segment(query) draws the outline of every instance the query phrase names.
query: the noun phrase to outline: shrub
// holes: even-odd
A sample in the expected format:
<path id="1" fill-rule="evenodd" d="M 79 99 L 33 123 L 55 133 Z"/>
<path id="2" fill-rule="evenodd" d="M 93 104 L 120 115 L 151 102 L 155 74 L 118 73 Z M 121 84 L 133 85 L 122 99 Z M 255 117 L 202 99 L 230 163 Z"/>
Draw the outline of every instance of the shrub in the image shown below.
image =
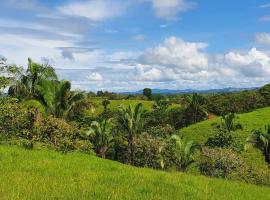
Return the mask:
<path id="1" fill-rule="evenodd" d="M 60 151 L 65 152 L 69 151 L 74 149 L 74 143 L 76 136 L 76 127 L 70 123 L 68 123 L 64 120 L 59 118 L 51 117 L 53 116 L 49 116 L 45 118 L 44 118 L 36 128 L 37 130 L 37 139 L 43 142 L 48 143 L 53 147 Z"/>
<path id="2" fill-rule="evenodd" d="M 231 147 L 234 141 L 234 138 L 233 138 L 231 133 L 230 133 L 224 129 L 215 129 L 215 135 L 207 139 L 206 146 L 213 147 L 211 148 L 218 147 L 225 148 Z"/>
<path id="3" fill-rule="evenodd" d="M 162 137 L 164 138 L 169 137 L 175 133 L 175 128 L 168 124 L 164 125 L 163 127 L 163 125 L 159 125 L 150 127 L 145 130 L 147 133 L 153 136 L 158 137 Z"/>
<path id="4" fill-rule="evenodd" d="M 138 166 L 143 167 L 160 168 L 160 152 L 159 150 L 161 146 L 162 142 L 161 140 L 146 133 L 144 133 L 138 137 L 137 140 L 137 148 L 135 161 L 135 165 Z"/>
<path id="5" fill-rule="evenodd" d="M 200 163 L 199 162 L 200 170 L 201 174 L 213 177 L 226 178 L 232 173 L 236 170 L 243 165 L 243 163 L 242 158 L 229 149 L 224 149 L 218 148 L 214 149 L 204 148 L 202 152 Z"/>
<path id="6" fill-rule="evenodd" d="M 75 149 L 83 153 L 90 154 L 94 154 L 93 148 L 94 150 L 93 144 L 91 143 L 87 140 L 76 140 L 75 143 Z"/>
<path id="7" fill-rule="evenodd" d="M 33 111 L 28 109 L 22 105 L 18 103 L 18 100 L 11 98 L 0 98 L 0 132 L 4 137 L 1 138 L 9 138 L 18 136 L 21 137 L 29 137 L 29 135 L 33 127 L 33 119 L 34 115 Z"/>
<path id="8" fill-rule="evenodd" d="M 261 169 L 258 168 L 245 165 L 240 168 L 238 168 L 230 174 L 228 178 L 233 180 L 244 181 L 244 182 L 253 184 L 270 186 L 270 172 L 269 170 Z"/>

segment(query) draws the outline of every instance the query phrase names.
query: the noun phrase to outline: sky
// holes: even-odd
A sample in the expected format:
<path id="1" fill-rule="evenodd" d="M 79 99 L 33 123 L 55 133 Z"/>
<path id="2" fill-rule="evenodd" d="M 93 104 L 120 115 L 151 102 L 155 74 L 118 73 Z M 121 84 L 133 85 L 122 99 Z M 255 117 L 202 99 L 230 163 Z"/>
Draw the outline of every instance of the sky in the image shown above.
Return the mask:
<path id="1" fill-rule="evenodd" d="M 136 91 L 146 87 L 164 89 L 213 89 L 229 87 L 247 88 L 261 86 L 270 82 L 270 0 L 127 0 L 0 0 L 0 55 L 8 59 L 9 63 L 26 66 L 28 56 L 37 62 L 47 62 L 54 66 L 60 79 L 66 79 L 71 81 L 74 89 L 90 91 L 107 90 L 117 92 Z"/>

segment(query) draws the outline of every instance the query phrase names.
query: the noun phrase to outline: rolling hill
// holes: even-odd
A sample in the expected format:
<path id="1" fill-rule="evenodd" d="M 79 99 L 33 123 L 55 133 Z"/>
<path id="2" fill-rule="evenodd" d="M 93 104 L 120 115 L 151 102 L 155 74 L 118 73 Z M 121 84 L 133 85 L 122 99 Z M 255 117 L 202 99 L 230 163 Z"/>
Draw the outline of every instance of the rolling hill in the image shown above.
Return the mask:
<path id="1" fill-rule="evenodd" d="M 237 130 L 234 134 L 236 140 L 243 144 L 245 143 L 246 139 L 250 134 L 252 130 L 260 128 L 264 128 L 266 124 L 270 123 L 270 108 L 269 107 L 265 108 L 259 109 L 252 112 L 243 114 L 239 114 L 238 117 L 239 117 L 237 121 L 241 123 L 243 127 L 243 130 Z M 180 134 L 182 134 L 187 137 L 193 140 L 202 144 L 205 143 L 210 136 L 213 136 L 214 132 L 212 126 L 212 125 L 216 123 L 220 123 L 220 117 L 210 119 L 187 127 L 180 130 Z M 241 153 L 248 163 L 263 167 L 267 167 L 262 154 L 259 150 L 255 149 L 250 149 L 249 151 Z"/>
<path id="2" fill-rule="evenodd" d="M 42 199 L 108 199 L 116 200 L 123 199 L 141 200 L 192 199 L 228 199 L 249 200 L 258 199 L 265 200 L 270 199 L 270 188 L 246 184 L 238 182 L 232 182 L 224 180 L 212 179 L 200 176 L 194 176 L 175 172 L 171 173 L 146 169 L 141 169 L 98 158 L 94 156 L 78 153 L 73 153 L 65 155 L 52 151 L 40 149 L 31 151 L 12 146 L 0 146 L 0 199 L 17 199 L 21 200 Z"/>

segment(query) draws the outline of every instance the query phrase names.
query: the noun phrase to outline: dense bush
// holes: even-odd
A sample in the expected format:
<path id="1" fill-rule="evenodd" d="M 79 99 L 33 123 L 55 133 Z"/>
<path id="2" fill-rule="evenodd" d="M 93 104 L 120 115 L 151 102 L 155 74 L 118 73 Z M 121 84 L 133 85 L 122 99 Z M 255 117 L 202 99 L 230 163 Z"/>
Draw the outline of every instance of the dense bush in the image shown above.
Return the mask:
<path id="1" fill-rule="evenodd" d="M 137 140 L 137 147 L 136 152 L 135 165 L 138 166 L 145 167 L 158 168 L 162 167 L 160 165 L 161 156 L 160 153 L 160 149 L 162 142 L 161 140 L 146 133 L 144 133 L 138 137 Z"/>
<path id="2" fill-rule="evenodd" d="M 226 178 L 232 173 L 239 169 L 238 168 L 243 166 L 243 162 L 242 158 L 231 150 L 229 149 L 224 149 L 218 148 L 214 149 L 204 148 L 202 152 L 202 153 L 199 165 L 201 174 L 208 176 L 215 177 L 224 178 Z"/>
<path id="3" fill-rule="evenodd" d="M 234 180 L 242 181 L 253 184 L 263 185 L 270 186 L 270 172 L 269 170 L 261 169 L 258 168 L 245 165 L 240 168 L 238 168 L 229 175 L 228 178 Z"/>
<path id="4" fill-rule="evenodd" d="M 150 135 L 152 136 L 165 138 L 170 136 L 174 134 L 175 132 L 175 128 L 168 124 L 165 125 L 159 125 L 150 127 L 145 129 L 145 133 L 146 132 Z"/>
<path id="5" fill-rule="evenodd" d="M 214 129 L 215 133 L 214 136 L 208 138 L 207 143 L 206 141 L 206 146 L 213 147 L 211 148 L 216 147 L 227 148 L 232 146 L 234 141 L 232 134 L 224 129 Z"/>
<path id="6" fill-rule="evenodd" d="M 230 113 L 242 113 L 252 111 L 252 110 L 266 106 L 265 100 L 264 98 L 259 92 L 255 91 L 242 91 L 244 92 L 230 93 L 219 94 L 209 95 L 207 97 L 207 109 L 208 111 L 217 115 L 222 115 Z"/>
<path id="7" fill-rule="evenodd" d="M 24 107 L 20 104 L 19 104 L 17 100 L 12 98 L 1 98 L 0 101 L 0 134 L 6 138 L 15 137 L 13 136 L 26 137 L 24 136 L 29 137 L 28 136 L 32 130 L 33 126 L 34 115 L 33 110 L 30 110 Z"/>
<path id="8" fill-rule="evenodd" d="M 70 123 L 68 123 L 64 120 L 59 118 L 51 117 L 53 116 L 49 116 L 41 120 L 41 122 L 37 125 L 36 129 L 37 133 L 37 140 L 39 140 L 48 143 L 53 147 L 60 151 L 65 152 L 75 149 L 74 143 L 76 138 L 77 133 L 76 131 L 76 127 Z"/>

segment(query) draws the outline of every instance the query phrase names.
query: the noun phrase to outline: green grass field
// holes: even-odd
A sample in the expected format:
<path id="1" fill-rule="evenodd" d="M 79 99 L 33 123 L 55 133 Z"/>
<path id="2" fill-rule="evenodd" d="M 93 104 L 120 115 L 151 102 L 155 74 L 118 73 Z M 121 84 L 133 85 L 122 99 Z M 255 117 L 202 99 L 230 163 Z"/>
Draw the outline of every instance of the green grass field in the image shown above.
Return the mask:
<path id="1" fill-rule="evenodd" d="M 253 129 L 262 128 L 267 124 L 270 123 L 270 107 L 256 110 L 252 112 L 238 115 L 239 119 L 237 121 L 241 123 L 243 127 L 243 130 L 237 130 L 234 134 L 237 140 L 244 144 L 247 138 L 250 134 Z M 205 143 L 210 136 L 213 136 L 214 132 L 211 125 L 214 123 L 220 123 L 222 118 L 218 117 L 213 119 L 212 119 L 201 122 L 190 126 L 181 130 L 180 129 L 180 133 L 197 142 L 201 143 Z M 243 156 L 246 160 L 248 162 L 252 164 L 256 165 L 260 167 L 267 167 L 263 157 L 262 153 L 256 149 L 252 149 L 246 152 L 243 152 Z"/>
<path id="2" fill-rule="evenodd" d="M 171 173 L 146 169 L 141 169 L 98 158 L 94 156 L 79 153 L 75 153 L 64 155 L 53 151 L 45 150 L 26 150 L 18 147 L 10 146 L 0 146 L 0 200 L 11 199 L 26 200 L 36 199 L 40 200 L 45 199 L 96 199 L 94 200 L 105 199 L 125 200 L 129 199 L 148 200 L 194 199 L 209 200 L 213 199 L 217 200 L 221 199 L 232 200 L 252 200 L 256 199 L 265 200 L 270 199 L 270 188 L 256 186 L 237 182 L 233 182 L 179 173 Z"/>
<path id="3" fill-rule="evenodd" d="M 115 110 L 119 109 L 119 107 L 124 106 L 134 105 L 140 103 L 142 103 L 144 110 L 149 110 L 153 109 L 154 101 L 136 100 L 111 100 L 109 105 L 109 109 L 114 111 Z M 96 107 L 93 113 L 93 116 L 97 116 L 99 114 L 103 112 L 103 108 L 102 103 L 103 100 L 100 98 L 92 98 L 91 101 L 96 104 L 95 105 Z M 178 104 L 174 104 L 169 107 L 170 108 L 176 108 L 181 106 Z"/>

